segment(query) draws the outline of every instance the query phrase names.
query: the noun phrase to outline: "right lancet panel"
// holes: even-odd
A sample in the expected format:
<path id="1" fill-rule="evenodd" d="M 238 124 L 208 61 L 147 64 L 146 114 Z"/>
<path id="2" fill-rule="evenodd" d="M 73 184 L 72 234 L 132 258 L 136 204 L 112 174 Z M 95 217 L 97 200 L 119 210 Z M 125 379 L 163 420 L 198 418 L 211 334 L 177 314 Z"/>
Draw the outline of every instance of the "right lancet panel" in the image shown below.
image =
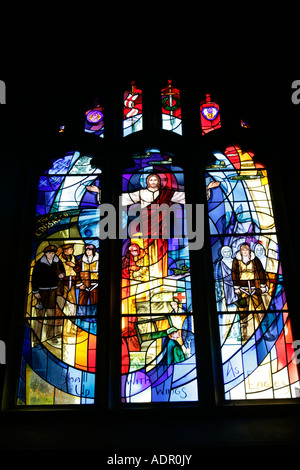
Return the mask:
<path id="1" fill-rule="evenodd" d="M 214 161 L 206 168 L 206 185 L 211 247 L 212 252 L 216 306 L 218 317 L 225 400 L 246 399 L 276 399 L 299 397 L 299 370 L 294 359 L 293 337 L 284 284 L 280 253 L 267 172 L 265 166 L 253 160 L 253 154 L 243 151 L 237 146 L 227 147 L 224 153 L 214 152 Z"/>

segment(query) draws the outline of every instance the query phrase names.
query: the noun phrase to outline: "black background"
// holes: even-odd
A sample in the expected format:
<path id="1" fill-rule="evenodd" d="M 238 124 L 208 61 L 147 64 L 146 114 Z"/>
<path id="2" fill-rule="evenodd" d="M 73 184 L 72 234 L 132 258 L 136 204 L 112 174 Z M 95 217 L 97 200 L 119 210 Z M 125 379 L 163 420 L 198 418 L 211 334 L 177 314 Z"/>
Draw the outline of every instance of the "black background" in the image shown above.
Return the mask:
<path id="1" fill-rule="evenodd" d="M 112 20 L 112 27 L 107 31 L 102 30 L 103 20 L 99 17 L 94 25 L 79 31 L 71 21 L 65 24 L 66 35 L 54 43 L 40 25 L 39 34 L 32 34 L 32 40 L 28 41 L 30 30 L 13 45 L 11 36 L 5 39 L 5 54 L 0 65 L 0 79 L 6 82 L 6 105 L 0 105 L 1 249 L 3 282 L 2 287 L 8 294 L 2 304 L 1 315 L 9 315 L 9 293 L 13 280 L 6 277 L 5 265 L 11 263 L 14 251 L 13 241 L 17 239 L 18 221 L 14 218 L 21 203 L 19 185 L 24 183 L 18 167 L 32 152 L 45 151 L 51 146 L 52 137 L 64 119 L 70 117 L 87 97 L 98 95 L 98 90 L 111 89 L 122 81 L 141 77 L 149 82 L 162 73 L 181 80 L 205 94 L 210 89 L 214 91 L 219 101 L 227 104 L 226 112 L 233 122 L 242 119 L 249 122 L 261 153 L 266 149 L 268 154 L 268 165 L 272 164 L 270 157 L 274 149 L 274 163 L 280 168 L 282 184 L 285 200 L 287 228 L 295 257 L 292 274 L 287 273 L 292 287 L 296 286 L 297 261 L 298 205 L 299 191 L 298 172 L 300 152 L 300 106 L 292 103 L 292 83 L 300 77 L 296 44 L 290 35 L 284 32 L 285 24 L 275 23 L 272 35 L 267 30 L 262 37 L 258 36 L 255 22 L 248 28 L 242 28 L 240 23 L 229 24 L 228 29 L 233 29 L 231 44 L 224 45 L 223 40 L 227 36 L 226 31 L 221 34 L 210 17 L 210 35 L 202 30 L 200 18 L 193 27 L 194 37 L 189 37 L 189 31 L 182 33 L 184 25 L 180 24 L 181 37 L 172 36 L 166 41 L 164 22 L 159 29 L 141 28 L 141 22 L 134 19 L 130 26 L 138 25 L 133 34 L 123 25 L 122 34 L 115 35 L 116 27 Z M 213 442 L 207 442 L 207 456 L 212 456 Z M 22 449 L 22 436 L 17 436 L 15 446 Z M 0 331 L 0 339 L 6 340 L 8 331 Z M 270 445 L 274 456 L 271 433 L 265 449 Z M 56 23 L 52 22 L 52 39 L 55 35 Z M 214 424 L 211 420 L 208 424 L 212 436 Z M 241 450 L 241 456 L 246 455 L 248 451 L 247 446 Z M 239 440 L 239 422 L 236 427 L 236 440 Z M 138 450 L 134 448 L 130 455 L 139 455 Z M 75 36 L 80 39 L 75 46 L 72 41 Z M 26 422 L 20 427 L 26 433 Z M 10 456 L 15 444 L 10 443 Z M 143 36 L 148 38 L 147 45 L 142 40 Z M 292 303 L 297 304 L 296 292 Z M 210 42 L 211 35 L 215 40 L 215 45 Z M 228 452 L 224 447 L 223 455 Z"/>

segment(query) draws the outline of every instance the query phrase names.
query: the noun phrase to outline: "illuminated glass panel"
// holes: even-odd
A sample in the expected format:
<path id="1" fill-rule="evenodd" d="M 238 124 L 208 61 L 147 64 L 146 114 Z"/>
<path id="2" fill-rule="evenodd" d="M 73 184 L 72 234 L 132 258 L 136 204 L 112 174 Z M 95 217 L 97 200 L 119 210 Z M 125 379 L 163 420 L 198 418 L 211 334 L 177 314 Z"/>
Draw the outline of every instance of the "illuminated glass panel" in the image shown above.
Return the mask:
<path id="1" fill-rule="evenodd" d="M 252 127 L 248 124 L 249 123 L 243 120 L 241 120 L 241 127 L 246 128 L 250 128 Z"/>
<path id="2" fill-rule="evenodd" d="M 103 138 L 104 136 L 104 107 L 99 104 L 95 104 L 95 106 L 91 109 L 87 110 L 85 114 L 85 132 L 97 135 L 98 136 Z"/>
<path id="3" fill-rule="evenodd" d="M 227 147 L 224 153 L 214 152 L 214 161 L 206 168 L 206 185 L 216 304 L 219 328 L 225 400 L 244 399 L 273 399 L 298 397 L 300 389 L 298 368 L 294 360 L 293 337 L 282 271 L 280 251 L 274 218 L 273 207 L 267 171 L 264 165 L 254 161 L 252 152 L 243 152 L 238 146 Z"/>
<path id="4" fill-rule="evenodd" d="M 122 378 L 121 387 L 122 403 L 167 402 L 186 402 L 198 400 L 194 329 L 194 321 L 192 313 L 192 303 L 189 250 L 188 241 L 186 237 L 184 177 L 182 169 L 173 165 L 171 155 L 161 155 L 160 150 L 152 149 L 147 154 L 134 157 L 133 167 L 124 172 L 122 184 L 123 228 L 125 232 L 122 247 L 122 277 L 121 281 L 122 313 L 121 319 L 122 341 Z M 176 219 L 177 226 L 173 227 Z"/>
<path id="5" fill-rule="evenodd" d="M 30 266 L 26 305 L 24 338 L 18 385 L 17 405 L 61 405 L 90 404 L 94 403 L 96 360 L 99 260 L 100 171 L 91 164 L 92 157 L 75 152 L 69 153 L 53 162 L 51 168 L 40 176 L 36 209 L 36 221 Z"/>
<path id="6" fill-rule="evenodd" d="M 167 87 L 161 90 L 162 108 L 162 127 L 163 129 L 172 131 L 182 135 L 182 123 L 181 106 L 180 93 L 179 89 L 173 87 L 171 79 L 170 81 L 169 79 Z"/>
<path id="7" fill-rule="evenodd" d="M 123 99 L 124 99 L 123 110 L 123 135 L 124 137 L 138 131 L 143 129 L 143 124 L 142 101 L 142 91 L 135 86 L 135 82 L 131 82 L 131 88 L 129 91 L 125 91 Z"/>
<path id="8" fill-rule="evenodd" d="M 220 113 L 219 106 L 217 102 L 211 100 L 211 96 L 207 93 L 205 101 L 201 102 L 200 107 L 200 113 L 202 133 L 203 135 L 221 127 Z"/>

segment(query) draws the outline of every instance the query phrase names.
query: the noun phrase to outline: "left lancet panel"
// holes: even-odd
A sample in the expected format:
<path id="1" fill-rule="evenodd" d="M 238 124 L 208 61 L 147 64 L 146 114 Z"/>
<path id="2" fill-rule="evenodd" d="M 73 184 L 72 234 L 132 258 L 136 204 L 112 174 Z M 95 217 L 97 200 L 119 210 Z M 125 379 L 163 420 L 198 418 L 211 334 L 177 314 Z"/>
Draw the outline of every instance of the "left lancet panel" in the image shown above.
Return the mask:
<path id="1" fill-rule="evenodd" d="M 17 405 L 82 405 L 94 403 L 95 393 L 99 266 L 99 226 L 101 195 L 101 170 L 93 166 L 91 157 L 75 150 L 52 162 L 52 166 L 39 177 L 36 210 L 36 219 L 28 277 L 24 325 L 24 335 L 17 391 Z"/>

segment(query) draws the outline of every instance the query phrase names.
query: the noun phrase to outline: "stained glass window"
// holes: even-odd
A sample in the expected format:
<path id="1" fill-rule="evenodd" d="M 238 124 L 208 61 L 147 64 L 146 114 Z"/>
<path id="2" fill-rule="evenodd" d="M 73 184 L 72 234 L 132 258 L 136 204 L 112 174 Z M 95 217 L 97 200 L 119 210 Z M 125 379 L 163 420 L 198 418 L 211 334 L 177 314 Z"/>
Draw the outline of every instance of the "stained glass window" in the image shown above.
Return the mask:
<path id="1" fill-rule="evenodd" d="M 143 124 L 142 90 L 138 89 L 133 80 L 130 90 L 124 92 L 123 117 L 123 137 L 143 129 Z"/>
<path id="2" fill-rule="evenodd" d="M 103 138 L 104 136 L 104 107 L 99 104 L 97 100 L 92 109 L 87 110 L 85 114 L 85 132 L 94 134 L 98 136 Z"/>
<path id="3" fill-rule="evenodd" d="M 198 398 L 194 333 L 194 320 L 192 312 L 192 302 L 189 249 L 188 240 L 185 236 L 185 195 L 183 169 L 173 164 L 173 156 L 162 154 L 158 149 L 151 149 L 144 155 L 135 156 L 132 167 L 123 173 L 122 188 L 123 224 L 125 235 L 122 244 L 122 278 L 121 282 L 122 302 L 121 330 L 122 334 L 122 369 L 121 398 L 124 403 L 167 402 L 185 402 L 194 401 Z"/>
<path id="4" fill-rule="evenodd" d="M 216 308 L 218 317 L 225 400 L 244 399 L 277 399 L 298 397 L 300 389 L 299 375 L 297 366 L 293 360 L 294 350 L 292 346 L 293 337 L 282 271 L 281 256 L 274 216 L 272 199 L 267 171 L 264 165 L 254 161 L 254 153 L 246 152 L 237 146 L 227 147 L 224 153 L 214 151 L 214 159 L 206 171 L 206 186 L 215 289 Z"/>
<path id="5" fill-rule="evenodd" d="M 200 108 L 201 126 L 203 135 L 221 127 L 220 113 L 219 104 L 211 99 L 211 96 L 208 94 L 206 94 L 206 99 L 200 103 Z"/>
<path id="6" fill-rule="evenodd" d="M 172 81 L 168 79 L 168 87 L 161 89 L 162 109 L 162 128 L 166 130 L 170 130 L 179 134 L 182 135 L 182 123 L 181 108 L 180 91 L 172 85 Z"/>
<path id="7" fill-rule="evenodd" d="M 40 176 L 38 184 L 38 194 L 36 208 L 36 220 L 29 273 L 26 304 L 24 338 L 18 385 L 17 405 L 31 405 L 94 404 L 96 360 L 98 291 L 99 273 L 99 207 L 101 190 L 100 179 L 101 170 L 94 167 L 91 162 L 92 157 L 74 150 L 53 162 L 51 167 Z"/>

